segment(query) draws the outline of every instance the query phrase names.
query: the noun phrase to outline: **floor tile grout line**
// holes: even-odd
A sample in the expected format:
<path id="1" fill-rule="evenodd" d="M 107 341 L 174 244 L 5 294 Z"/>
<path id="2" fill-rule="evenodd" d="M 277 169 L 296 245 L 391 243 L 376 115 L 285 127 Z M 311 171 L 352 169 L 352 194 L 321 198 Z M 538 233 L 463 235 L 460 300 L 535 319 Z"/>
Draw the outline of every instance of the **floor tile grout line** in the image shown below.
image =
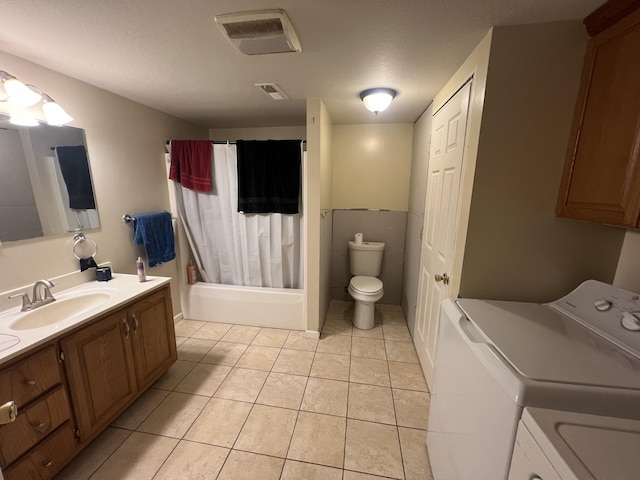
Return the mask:
<path id="1" fill-rule="evenodd" d="M 303 400 L 306 393 L 308 387 L 308 383 L 310 378 L 324 378 L 322 377 L 311 377 L 311 370 L 317 358 L 317 354 L 320 353 L 343 356 L 344 357 L 349 356 L 349 369 L 348 380 L 345 382 L 349 385 L 352 383 L 356 384 L 373 385 L 375 386 L 375 384 L 364 382 L 351 382 L 352 365 L 354 357 L 357 358 L 371 358 L 373 357 L 360 357 L 356 355 L 354 356 L 351 349 L 348 355 L 344 355 L 339 353 L 325 352 L 318 352 L 317 347 L 318 343 L 316 343 L 316 347 L 314 350 L 310 350 L 302 348 L 286 348 L 292 350 L 313 351 L 313 356 L 310 367 L 309 372 L 305 375 L 299 374 L 295 374 L 283 372 L 281 373 L 300 376 L 306 378 L 305 388 L 298 409 L 293 408 L 281 407 L 277 407 L 280 408 L 297 411 L 296 418 L 296 423 L 293 431 L 295 433 L 295 428 L 299 417 L 300 411 L 305 411 L 301 409 Z M 428 395 L 429 393 L 428 391 L 418 390 L 413 390 L 409 388 L 395 388 L 390 381 L 389 385 L 379 386 L 387 388 L 391 391 L 393 405 L 394 411 L 395 427 L 398 437 L 398 441 L 400 444 L 399 435 L 399 431 L 401 427 L 397 423 L 397 414 L 396 409 L 395 398 L 393 395 L 393 390 L 401 390 L 412 391 L 420 393 L 424 393 Z M 195 362 L 191 360 L 184 360 L 190 363 L 196 364 L 188 371 L 184 375 L 181 380 L 176 383 L 176 386 L 169 390 L 169 392 L 176 392 L 176 389 L 184 379 L 195 367 L 195 365 L 203 364 L 212 365 L 201 360 L 214 348 L 214 346 L 219 342 L 223 340 L 218 338 L 213 344 L 211 348 L 205 353 L 201 359 Z M 213 398 L 218 398 L 214 396 L 224 381 L 232 371 L 236 368 L 242 368 L 237 366 L 239 359 L 243 356 L 241 355 L 234 365 L 229 367 L 229 371 L 221 383 L 212 394 L 211 396 L 207 395 L 203 395 L 209 398 L 205 406 L 194 420 L 189 426 L 186 431 L 187 433 L 189 430 L 202 413 L 202 412 Z M 251 412 L 257 403 L 257 400 L 260 394 L 263 390 L 266 384 L 268 377 L 273 370 L 275 363 L 271 367 L 267 372 L 267 376 L 260 389 L 256 397 L 253 402 L 244 402 L 247 403 L 251 403 Z M 389 358 L 387 354 L 386 347 L 385 343 L 385 359 L 379 359 L 381 360 L 385 361 L 387 368 L 387 374 L 390 380 Z M 345 418 L 345 422 L 347 422 L 349 418 L 348 410 L 344 417 L 339 415 L 333 415 L 325 413 L 311 412 L 316 414 L 325 415 L 341 418 Z M 252 345 L 262 329 L 259 329 L 257 333 L 253 337 L 249 344 L 245 343 L 245 349 Z M 371 423 L 385 425 L 389 425 L 388 423 L 378 422 L 373 422 L 368 420 L 352 419 L 354 420 L 365 421 Z M 273 348 L 279 348 L 280 352 L 285 349 L 284 344 L 278 347 L 274 347 L 270 345 L 259 345 L 262 346 L 267 346 Z M 287 455 L 290 448 L 293 437 L 293 432 L 292 434 L 289 440 L 289 445 L 287 449 Z M 347 394 L 347 409 L 348 409 L 350 390 L 348 387 Z M 257 370 L 266 371 L 262 369 L 255 369 L 253 368 L 241 367 L 247 370 Z M 415 362 L 399 362 L 394 360 L 394 363 L 398 363 L 415 364 Z M 354 339 L 353 330 L 351 330 L 351 335 L 343 335 Z M 384 333 L 384 329 L 382 329 L 383 339 L 382 337 L 383 342 L 387 339 Z M 424 431 L 425 430 L 415 427 L 406 427 L 408 428 L 412 428 L 416 430 Z M 243 422 L 243 426 L 240 431 L 241 432 L 250 414 L 245 418 L 245 422 Z M 146 419 L 151 413 L 150 413 L 138 424 L 141 425 Z M 345 430 L 345 450 L 344 454 L 346 455 L 346 427 Z M 283 462 L 283 468 L 280 474 L 282 475 L 285 464 L 287 460 L 285 457 L 285 462 Z M 192 335 L 202 328 L 204 324 L 202 324 L 198 329 L 193 332 Z M 182 441 L 186 441 L 183 436 L 178 439 L 178 442 Z M 239 433 L 234 442 L 234 447 L 239 437 L 240 433 Z M 345 463 L 343 459 L 343 466 L 342 470 L 344 475 L 345 467 L 344 469 Z M 333 378 L 327 378 L 327 380 L 340 381 Z M 236 450 L 237 451 L 241 451 L 232 447 L 229 452 Z M 185 392 L 177 392 L 180 393 L 185 393 L 191 395 L 199 395 Z M 128 430 L 129 434 L 127 438 L 134 432 Z M 402 340 L 394 339 L 393 341 L 401 341 Z M 406 341 L 405 343 L 411 343 L 411 341 Z M 160 390 L 167 391 L 166 389 L 158 389 Z M 156 406 L 151 412 L 155 411 Z M 307 462 L 313 465 L 313 462 Z M 388 338 L 388 342 L 393 340 L 389 339 Z M 323 465 L 321 464 L 314 464 L 316 465 Z M 368 338 L 366 337 L 359 337 L 362 338 Z M 232 400 L 235 401 L 241 401 L 239 400 Z M 174 437 L 167 437 L 170 438 L 176 438 Z M 372 359 L 378 359 L 374 357 Z M 227 446 L 222 448 L 228 448 Z M 249 452 L 255 454 L 255 452 Z M 280 456 L 275 458 L 281 458 Z M 404 461 L 403 463 L 403 469 L 404 467 Z M 262 454 L 256 454 L 259 455 L 264 455 Z M 336 333 L 335 335 L 340 335 Z"/>
<path id="2" fill-rule="evenodd" d="M 89 480 L 98 472 L 102 466 L 106 464 L 111 457 L 126 441 L 134 432 L 130 430 L 118 427 L 110 427 L 112 428 L 116 428 L 128 432 L 127 436 L 123 440 L 123 441 L 119 443 L 107 457 L 92 471 L 86 479 Z"/>

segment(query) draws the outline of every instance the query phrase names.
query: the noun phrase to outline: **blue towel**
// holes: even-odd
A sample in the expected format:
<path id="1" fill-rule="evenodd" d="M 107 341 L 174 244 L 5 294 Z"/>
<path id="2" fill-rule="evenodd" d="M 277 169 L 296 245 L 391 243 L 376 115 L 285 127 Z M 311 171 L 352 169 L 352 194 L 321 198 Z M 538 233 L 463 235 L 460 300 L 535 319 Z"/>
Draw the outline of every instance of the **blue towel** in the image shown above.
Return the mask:
<path id="1" fill-rule="evenodd" d="M 134 227 L 134 243 L 138 245 L 144 244 L 150 268 L 157 266 L 162 263 L 175 259 L 174 236 L 171 214 L 167 212 L 153 214 L 136 216 Z"/>

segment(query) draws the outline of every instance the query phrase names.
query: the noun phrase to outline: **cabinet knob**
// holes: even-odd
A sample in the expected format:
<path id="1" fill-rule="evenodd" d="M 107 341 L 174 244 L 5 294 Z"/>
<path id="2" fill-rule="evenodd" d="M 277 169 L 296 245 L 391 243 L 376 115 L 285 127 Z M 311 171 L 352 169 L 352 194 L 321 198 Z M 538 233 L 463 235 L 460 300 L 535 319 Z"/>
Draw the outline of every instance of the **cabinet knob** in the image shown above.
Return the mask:
<path id="1" fill-rule="evenodd" d="M 49 468 L 53 466 L 54 465 L 54 461 L 50 459 L 42 463 L 45 468 Z"/>
<path id="2" fill-rule="evenodd" d="M 27 385 L 32 386 L 36 385 L 37 382 L 34 380 L 26 380 L 25 383 Z"/>
<path id="3" fill-rule="evenodd" d="M 46 422 L 42 422 L 42 421 L 34 424 L 34 427 L 39 430 L 44 428 L 47 425 Z"/>

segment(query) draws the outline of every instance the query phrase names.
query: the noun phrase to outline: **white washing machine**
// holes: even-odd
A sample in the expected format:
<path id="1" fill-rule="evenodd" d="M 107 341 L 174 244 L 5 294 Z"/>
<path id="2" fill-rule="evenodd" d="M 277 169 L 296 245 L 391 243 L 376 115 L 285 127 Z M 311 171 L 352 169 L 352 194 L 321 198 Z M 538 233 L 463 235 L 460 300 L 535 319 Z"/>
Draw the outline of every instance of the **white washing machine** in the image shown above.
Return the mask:
<path id="1" fill-rule="evenodd" d="M 640 421 L 587 414 L 528 407 L 524 409 L 522 418 L 519 423 L 509 475 L 509 480 L 640 480 Z"/>
<path id="2" fill-rule="evenodd" d="M 524 407 L 536 407 L 634 419 L 640 419 L 640 295 L 590 279 L 566 296 L 549 304 L 461 299 L 444 301 L 441 310 L 427 438 L 430 459 L 435 480 L 507 480 L 517 428 Z"/>

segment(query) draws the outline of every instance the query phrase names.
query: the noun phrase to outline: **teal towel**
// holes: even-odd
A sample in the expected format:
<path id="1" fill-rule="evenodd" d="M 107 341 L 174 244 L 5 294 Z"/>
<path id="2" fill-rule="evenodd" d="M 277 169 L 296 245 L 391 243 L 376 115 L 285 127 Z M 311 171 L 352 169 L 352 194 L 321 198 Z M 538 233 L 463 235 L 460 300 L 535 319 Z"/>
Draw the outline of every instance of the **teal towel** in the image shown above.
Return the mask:
<path id="1" fill-rule="evenodd" d="M 134 243 L 138 245 L 144 244 L 150 269 L 175 258 L 174 235 L 171 214 L 167 212 L 136 216 L 134 227 Z"/>

